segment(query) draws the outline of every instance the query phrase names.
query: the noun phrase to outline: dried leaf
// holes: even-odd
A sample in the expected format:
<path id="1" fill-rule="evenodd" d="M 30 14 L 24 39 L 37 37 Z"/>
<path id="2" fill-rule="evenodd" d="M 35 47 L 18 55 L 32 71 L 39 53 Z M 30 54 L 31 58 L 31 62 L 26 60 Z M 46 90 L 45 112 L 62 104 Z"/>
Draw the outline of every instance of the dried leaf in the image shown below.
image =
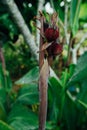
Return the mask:
<path id="1" fill-rule="evenodd" d="M 51 20 L 54 26 L 55 24 L 56 26 L 57 20 L 57 16 L 58 16 L 56 12 L 52 14 L 54 15 L 51 16 Z"/>
<path id="2" fill-rule="evenodd" d="M 42 67 L 40 72 L 39 85 L 39 92 L 40 90 L 39 96 L 40 100 L 39 113 L 39 129 L 42 130 L 42 129 L 45 130 L 46 119 L 47 113 L 47 96 L 48 82 L 49 71 L 49 67 L 47 59 L 46 60 L 45 58 L 44 63 Z"/>
<path id="3" fill-rule="evenodd" d="M 44 80 L 48 79 L 49 73 L 49 65 L 47 59 L 46 60 L 45 58 L 44 63 L 41 69 L 40 74 L 40 75 L 43 79 Z"/>
<path id="4" fill-rule="evenodd" d="M 52 43 L 53 42 L 47 43 L 47 42 L 43 44 L 41 50 L 37 51 L 37 53 L 41 52 L 47 49 Z"/>

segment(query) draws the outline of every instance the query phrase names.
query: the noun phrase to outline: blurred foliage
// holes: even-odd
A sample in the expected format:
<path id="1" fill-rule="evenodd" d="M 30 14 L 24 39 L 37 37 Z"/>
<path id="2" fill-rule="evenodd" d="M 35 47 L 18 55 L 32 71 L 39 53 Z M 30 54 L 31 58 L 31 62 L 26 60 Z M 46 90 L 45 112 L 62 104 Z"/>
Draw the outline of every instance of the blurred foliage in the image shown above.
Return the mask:
<path id="1" fill-rule="evenodd" d="M 72 130 L 76 130 L 77 129 L 82 130 L 86 130 L 87 126 L 87 80 L 86 82 L 87 75 L 84 75 L 84 72 L 87 72 L 86 69 L 87 69 L 86 65 L 83 61 L 83 59 L 87 58 L 87 52 L 80 57 L 76 66 L 73 65 L 69 67 L 69 71 L 67 73 L 66 69 L 62 74 L 60 79 L 58 79 L 54 77 L 50 77 L 48 83 L 49 87 L 48 92 L 48 112 L 47 119 L 46 130 L 58 130 L 56 129 L 65 130 L 63 129 Z M 35 67 L 31 70 L 25 75 L 20 79 L 14 83 L 13 87 L 10 87 L 9 91 L 5 95 L 7 89 L 3 89 L 3 87 L 0 87 L 0 92 L 2 92 L 2 94 L 1 98 L 4 98 L 1 100 L 0 111 L 2 116 L 0 117 L 3 121 L 7 120 L 7 125 L 2 122 L 0 123 L 0 127 L 6 127 L 9 129 L 13 128 L 15 130 L 21 130 L 22 128 L 28 130 L 37 130 L 38 128 L 38 106 L 39 104 L 38 89 L 39 68 Z M 5 96 L 9 97 L 6 100 Z M 17 96 L 12 96 L 15 94 Z M 3 73 L 1 76 L 3 77 Z M 82 64 L 83 68 L 81 66 Z"/>
<path id="2" fill-rule="evenodd" d="M 24 43 L 23 38 L 22 36 L 19 36 L 18 40 L 13 44 L 14 43 L 10 42 L 4 46 L 4 52 L 6 61 L 7 69 L 9 70 L 11 77 L 15 80 L 20 77 L 22 77 L 20 76 L 26 73 L 26 72 L 34 66 L 38 65 L 37 64 L 36 60 L 34 59 L 31 53 L 28 45 Z"/>

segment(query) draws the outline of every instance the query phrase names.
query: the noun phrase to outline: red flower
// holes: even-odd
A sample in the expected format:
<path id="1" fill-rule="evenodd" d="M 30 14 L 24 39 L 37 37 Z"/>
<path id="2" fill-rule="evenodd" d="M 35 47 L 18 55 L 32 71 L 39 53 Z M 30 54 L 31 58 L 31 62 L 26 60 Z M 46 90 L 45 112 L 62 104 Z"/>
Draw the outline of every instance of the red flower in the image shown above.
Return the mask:
<path id="1" fill-rule="evenodd" d="M 47 28 L 45 32 L 45 36 L 48 42 L 51 42 L 56 40 L 59 36 L 59 31 L 53 28 Z"/>
<path id="2" fill-rule="evenodd" d="M 48 56 L 55 56 L 61 54 L 61 53 L 63 50 L 63 46 L 62 45 L 55 42 L 54 42 L 47 48 Z"/>

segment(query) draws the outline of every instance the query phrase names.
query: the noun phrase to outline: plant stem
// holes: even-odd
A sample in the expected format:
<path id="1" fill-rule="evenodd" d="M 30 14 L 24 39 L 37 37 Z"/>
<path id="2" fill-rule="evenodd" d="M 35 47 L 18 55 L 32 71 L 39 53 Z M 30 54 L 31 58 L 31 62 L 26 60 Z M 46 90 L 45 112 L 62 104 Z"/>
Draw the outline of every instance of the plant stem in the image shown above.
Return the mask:
<path id="1" fill-rule="evenodd" d="M 39 54 L 39 65 L 41 71 L 41 68 L 44 62 L 44 51 L 41 51 Z M 43 49 L 42 48 L 43 42 L 44 44 L 43 38 L 40 34 L 40 43 L 39 50 Z M 42 15 L 41 18 L 41 28 L 40 33 L 43 34 L 43 25 L 44 19 Z"/>
<path id="2" fill-rule="evenodd" d="M 72 38 L 72 34 L 71 32 L 70 36 L 68 48 L 67 57 L 66 64 L 68 67 L 71 61 L 71 53 L 72 41 L 73 41 Z"/>
<path id="3" fill-rule="evenodd" d="M 48 78 L 49 68 L 47 58 L 44 62 L 44 51 L 40 51 L 39 55 L 39 66 L 40 70 L 39 85 L 39 98 L 40 102 L 39 109 L 39 130 L 45 130 L 46 119 L 47 111 L 47 95 L 48 81 L 47 83 Z M 43 15 L 40 14 L 41 18 L 40 16 L 41 20 L 41 28 L 40 33 L 43 34 L 43 25 L 44 19 Z M 41 50 L 42 46 L 44 42 L 44 40 L 42 36 L 40 34 L 40 45 L 39 50 Z"/>
<path id="4" fill-rule="evenodd" d="M 45 2 L 45 0 L 38 0 L 38 4 L 37 13 L 37 18 L 39 14 L 39 11 L 43 10 L 43 6 Z M 40 40 L 39 30 L 37 28 L 36 33 L 36 43 L 38 47 L 39 45 L 39 38 Z M 37 25 L 35 26 L 40 27 L 40 23 L 37 19 L 36 24 Z"/>
<path id="5" fill-rule="evenodd" d="M 68 18 L 68 5 L 66 0 L 65 1 L 65 15 L 64 26 L 65 36 L 66 44 L 69 44 L 69 39 L 68 32 L 67 27 L 68 29 L 68 20 L 67 22 Z"/>

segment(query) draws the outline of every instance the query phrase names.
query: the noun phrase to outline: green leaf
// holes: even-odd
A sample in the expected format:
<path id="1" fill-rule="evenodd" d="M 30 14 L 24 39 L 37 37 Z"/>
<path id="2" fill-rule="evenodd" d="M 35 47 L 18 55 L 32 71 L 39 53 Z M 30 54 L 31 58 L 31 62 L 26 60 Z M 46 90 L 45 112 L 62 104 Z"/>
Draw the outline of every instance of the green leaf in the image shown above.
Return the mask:
<path id="1" fill-rule="evenodd" d="M 77 123 L 78 119 L 78 110 L 75 103 L 73 101 L 72 103 L 68 96 L 66 96 L 63 109 L 63 117 L 61 117 L 65 120 L 66 128 L 68 130 L 75 130 L 76 128 Z"/>
<path id="2" fill-rule="evenodd" d="M 80 7 L 82 0 L 73 0 L 71 1 L 70 14 L 70 24 L 72 31 L 74 37 L 77 32 L 79 26 L 78 23 L 79 14 L 80 10 Z"/>
<path id="3" fill-rule="evenodd" d="M 56 128 L 56 124 L 53 124 L 55 123 L 50 121 L 49 123 L 47 120 L 46 125 L 46 130 L 59 130 L 57 129 Z"/>
<path id="4" fill-rule="evenodd" d="M 16 130 L 11 127 L 11 126 L 4 122 L 0 120 L 0 130 Z"/>
<path id="5" fill-rule="evenodd" d="M 6 99 L 6 92 L 5 88 L 0 88 L 0 102 L 5 103 Z"/>
<path id="6" fill-rule="evenodd" d="M 60 7 L 60 4 L 61 0 L 56 0 L 58 1 L 54 0 L 56 1 L 50 0 L 50 5 L 51 3 L 52 8 L 54 8 L 54 9 L 58 14 L 59 19 L 60 17 L 61 22 L 64 22 L 64 11 L 62 7 Z"/>
<path id="7" fill-rule="evenodd" d="M 80 91 L 77 96 L 77 100 L 79 100 L 85 103 L 86 105 L 87 103 L 87 80 L 83 80 L 80 84 Z"/>
<path id="8" fill-rule="evenodd" d="M 39 97 L 38 92 L 38 88 L 37 84 L 28 84 L 30 85 L 26 85 L 22 86 L 22 87 L 19 92 L 18 95 L 18 97 L 16 101 L 19 102 L 20 102 L 24 104 L 28 104 L 29 105 L 30 104 L 31 105 L 39 103 Z"/>
<path id="9" fill-rule="evenodd" d="M 4 77 L 2 66 L 0 63 L 0 88 L 3 87 L 5 87 L 5 83 L 3 82 L 5 82 Z"/>
<path id="10" fill-rule="evenodd" d="M 56 78 L 52 77 L 50 77 L 48 83 L 49 81 L 49 84 L 51 88 L 52 92 L 55 96 L 55 97 L 59 98 L 58 97 L 60 94 L 63 87 L 61 82 L 58 78 L 58 81 Z"/>
<path id="11" fill-rule="evenodd" d="M 4 107 L 2 103 L 0 101 L 0 118 L 1 120 L 5 120 L 6 118 L 6 112 Z M 0 128 L 0 130 L 1 130 L 1 129 Z"/>
<path id="12" fill-rule="evenodd" d="M 9 89 L 12 87 L 12 82 L 9 75 L 9 72 L 7 70 L 4 70 L 4 73 L 3 73 L 2 65 L 0 64 L 0 88 L 5 88 L 7 91 Z M 5 74 L 4 74 L 5 73 Z"/>
<path id="13" fill-rule="evenodd" d="M 71 77 L 73 75 L 76 65 L 74 64 L 70 64 L 69 69 L 69 77 Z"/>
<path id="14" fill-rule="evenodd" d="M 10 77 L 10 75 L 8 71 L 5 72 L 7 72 L 6 79 L 7 90 L 10 90 L 12 87 L 12 81 Z"/>
<path id="15" fill-rule="evenodd" d="M 83 107 L 87 109 L 87 104 L 81 101 L 82 100 L 77 100 Z"/>
<path id="16" fill-rule="evenodd" d="M 87 58 L 87 52 L 85 52 L 78 60 L 74 73 L 70 79 L 67 85 L 68 86 L 75 83 L 80 82 L 86 78 L 87 78 L 87 62 L 86 64 Z"/>
<path id="17" fill-rule="evenodd" d="M 35 113 L 30 110 L 29 109 L 29 108 L 19 104 L 15 104 L 12 109 L 12 110 L 9 115 L 8 118 L 8 123 L 16 130 L 34 130 L 38 128 L 38 117 Z"/>
<path id="18" fill-rule="evenodd" d="M 81 3 L 81 7 L 79 16 L 80 20 L 84 20 L 83 21 L 87 20 L 87 12 L 86 14 L 87 6 L 87 2 L 86 2 L 82 4 Z"/>
<path id="19" fill-rule="evenodd" d="M 0 18 L 0 23 L 3 27 L 9 31 L 11 32 L 9 33 L 16 34 L 17 34 L 18 30 L 17 30 L 16 26 L 11 19 L 10 20 L 9 14 L 3 14 Z"/>
<path id="20" fill-rule="evenodd" d="M 62 72 L 61 81 L 63 85 L 63 89 L 65 89 L 66 85 L 67 82 L 69 78 L 69 74 L 67 69 L 64 69 L 66 70 Z"/>
<path id="21" fill-rule="evenodd" d="M 59 111 L 61 104 L 61 100 L 62 94 L 61 96 L 63 86 L 62 85 L 61 81 L 59 79 L 57 80 L 56 78 L 52 77 L 49 78 L 49 83 L 48 96 L 48 100 L 49 106 L 48 104 L 49 109 L 48 107 L 49 111 L 48 117 L 50 121 L 57 122 L 59 113 Z"/>
<path id="22" fill-rule="evenodd" d="M 18 85 L 29 84 L 33 82 L 37 82 L 39 77 L 39 69 L 40 68 L 36 67 L 31 70 L 25 75 L 20 79 L 14 83 Z"/>

